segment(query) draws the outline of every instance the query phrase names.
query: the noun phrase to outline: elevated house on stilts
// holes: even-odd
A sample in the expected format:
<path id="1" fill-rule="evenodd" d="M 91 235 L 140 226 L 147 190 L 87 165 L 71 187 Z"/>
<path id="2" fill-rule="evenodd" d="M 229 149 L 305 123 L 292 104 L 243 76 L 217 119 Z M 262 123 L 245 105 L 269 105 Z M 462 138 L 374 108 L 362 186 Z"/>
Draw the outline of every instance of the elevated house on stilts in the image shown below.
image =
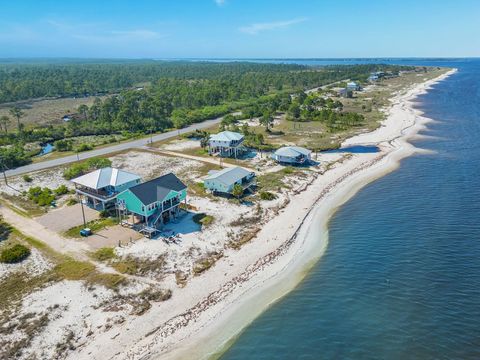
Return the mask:
<path id="1" fill-rule="evenodd" d="M 186 201 L 187 186 L 172 173 L 170 173 L 130 188 L 117 195 L 117 210 L 122 225 L 132 227 L 149 237 L 153 236 L 164 224 L 178 216 L 180 204 Z"/>
<path id="2" fill-rule="evenodd" d="M 223 157 L 232 157 L 236 158 L 240 155 L 246 151 L 243 145 L 244 135 L 236 132 L 228 131 L 224 131 L 217 134 L 211 135 L 209 139 L 208 146 L 208 151 L 210 155 L 217 155 Z"/>

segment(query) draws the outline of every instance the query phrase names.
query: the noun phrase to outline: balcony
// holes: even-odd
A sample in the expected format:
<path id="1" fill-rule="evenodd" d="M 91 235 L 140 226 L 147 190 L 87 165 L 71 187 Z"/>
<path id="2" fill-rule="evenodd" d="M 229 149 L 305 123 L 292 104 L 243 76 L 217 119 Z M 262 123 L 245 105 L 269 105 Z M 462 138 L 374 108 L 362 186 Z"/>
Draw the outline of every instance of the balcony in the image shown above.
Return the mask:
<path id="1" fill-rule="evenodd" d="M 76 190 L 77 193 L 96 199 L 103 202 L 109 201 L 114 199 L 118 194 L 117 192 L 111 192 L 107 191 L 104 189 L 93 189 L 85 187 L 77 187 Z"/>

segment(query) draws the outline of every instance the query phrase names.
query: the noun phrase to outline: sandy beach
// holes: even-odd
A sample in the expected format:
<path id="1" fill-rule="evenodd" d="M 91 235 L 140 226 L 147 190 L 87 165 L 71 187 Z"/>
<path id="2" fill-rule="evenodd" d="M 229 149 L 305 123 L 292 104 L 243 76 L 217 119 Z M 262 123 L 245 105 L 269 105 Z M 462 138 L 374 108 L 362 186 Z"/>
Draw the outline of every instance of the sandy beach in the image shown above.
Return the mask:
<path id="1" fill-rule="evenodd" d="M 295 287 L 307 273 L 309 268 L 323 255 L 328 243 L 328 222 L 335 211 L 365 185 L 398 167 L 400 160 L 422 150 L 408 143 L 431 120 L 423 117 L 420 111 L 414 109 L 415 97 L 424 93 L 434 84 L 453 74 L 457 70 L 452 70 L 442 76 L 405 90 L 394 97 L 386 119 L 377 130 L 350 138 L 342 145 L 377 145 L 380 149 L 378 153 L 355 154 L 340 164 L 336 165 L 324 174 L 316 177 L 305 190 L 291 194 L 288 205 L 281 209 L 276 217 L 266 223 L 254 239 L 235 252 L 227 252 L 208 272 L 192 278 L 184 288 L 177 289 L 170 300 L 153 306 L 146 317 L 129 317 L 117 333 L 105 332 L 70 354 L 73 359 L 172 359 L 209 358 L 221 353 L 238 333 L 270 305 Z"/>

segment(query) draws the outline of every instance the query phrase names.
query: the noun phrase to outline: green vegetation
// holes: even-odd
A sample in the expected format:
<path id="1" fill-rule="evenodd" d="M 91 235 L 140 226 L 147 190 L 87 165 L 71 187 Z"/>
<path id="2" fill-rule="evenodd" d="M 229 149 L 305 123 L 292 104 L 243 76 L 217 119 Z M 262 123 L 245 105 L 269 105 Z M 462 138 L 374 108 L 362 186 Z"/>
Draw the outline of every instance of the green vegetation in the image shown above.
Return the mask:
<path id="1" fill-rule="evenodd" d="M 131 275 L 140 275 L 144 276 L 150 274 L 154 274 L 161 277 L 164 273 L 166 261 L 165 260 L 165 255 L 161 255 L 154 259 L 141 259 L 131 256 L 127 256 L 126 258 L 114 260 L 111 264 L 113 268 L 115 268 L 118 272 Z"/>
<path id="2" fill-rule="evenodd" d="M 235 184 L 233 187 L 232 191 L 232 195 L 237 198 L 239 198 L 243 195 L 244 191 L 242 186 L 238 184 Z"/>
<path id="3" fill-rule="evenodd" d="M 275 199 L 278 197 L 275 194 L 267 191 L 261 191 L 260 194 L 260 199 L 263 200 L 270 201 Z"/>
<path id="4" fill-rule="evenodd" d="M 94 259 L 100 261 L 105 261 L 114 259 L 116 256 L 114 249 L 110 247 L 103 247 L 92 253 L 91 256 Z"/>
<path id="5" fill-rule="evenodd" d="M 107 218 L 105 219 L 99 219 L 88 222 L 87 221 L 86 228 L 90 228 L 92 232 L 93 233 L 97 232 L 106 228 L 117 224 L 116 220 L 112 218 Z M 80 232 L 85 227 L 83 224 L 72 228 L 68 230 L 64 233 L 65 236 L 73 238 L 79 238 L 81 237 Z"/>
<path id="6" fill-rule="evenodd" d="M 79 280 L 84 279 L 91 275 L 95 273 L 95 266 L 88 262 L 79 261 L 71 259 L 68 259 L 55 266 L 54 270 L 56 274 L 60 279 L 71 280 Z"/>
<path id="7" fill-rule="evenodd" d="M 257 184 L 260 189 L 262 189 L 262 192 L 273 191 L 278 190 L 287 186 L 283 181 L 286 175 L 293 174 L 299 171 L 291 167 L 286 167 L 278 171 L 262 174 L 257 177 Z"/>
<path id="8" fill-rule="evenodd" d="M 22 175 L 24 176 L 22 177 L 25 182 L 29 183 L 33 181 L 33 180 L 28 174 L 24 174 L 26 175 Z"/>
<path id="9" fill-rule="evenodd" d="M 29 199 L 33 201 L 36 204 L 40 206 L 50 206 L 55 199 L 55 196 L 52 191 L 52 190 L 46 187 L 45 188 L 37 187 L 33 187 L 28 190 L 28 195 Z"/>
<path id="10" fill-rule="evenodd" d="M 62 185 L 53 191 L 47 187 L 43 188 L 39 187 L 33 187 L 28 190 L 27 194 L 29 199 L 39 206 L 50 206 L 54 202 L 57 197 L 67 194 L 70 190 L 64 185 Z"/>
<path id="11" fill-rule="evenodd" d="M 68 168 L 64 171 L 63 175 L 65 179 L 69 180 L 82 175 L 91 171 L 105 167 L 111 166 L 111 161 L 106 158 L 91 158 L 83 162 L 75 163 Z"/>
<path id="12" fill-rule="evenodd" d="M 214 217 L 210 215 L 206 215 L 205 213 L 198 213 L 193 216 L 193 221 L 203 227 L 204 226 L 206 227 L 212 224 L 214 220 Z"/>
<path id="13" fill-rule="evenodd" d="M 75 197 L 71 197 L 67 200 L 66 205 L 68 206 L 72 206 L 78 203 L 78 201 Z"/>
<path id="14" fill-rule="evenodd" d="M 23 245 L 19 244 L 14 245 L 6 248 L 1 251 L 0 256 L 0 262 L 5 263 L 17 263 L 22 261 L 27 258 L 30 254 L 30 249 Z"/>
<path id="15" fill-rule="evenodd" d="M 24 150 L 25 144 L 53 142 L 58 151 L 87 151 L 95 145 L 87 142 L 74 145 L 71 139 L 82 136 L 126 135 L 127 138 L 138 135 L 164 131 L 172 127 L 181 128 L 193 123 L 226 114 L 241 109 L 248 117 L 260 115 L 263 128 L 270 132 L 275 111 L 286 111 L 290 109 L 291 101 L 289 94 L 347 79 L 363 82 L 372 71 L 387 70 L 394 72 L 413 68 L 388 65 L 362 65 L 315 67 L 291 64 L 265 64 L 245 62 L 216 63 L 208 62 L 150 62 L 146 61 L 120 62 L 110 63 L 88 63 L 48 64 L 40 63 L 0 65 L 0 103 L 41 97 L 90 96 L 103 96 L 103 100 L 98 97 L 91 105 L 81 104 L 70 121 L 55 126 L 51 125 L 27 127 L 22 123 L 22 109 L 13 108 L 10 115 L 17 123 L 17 132 L 1 132 L 0 145 L 10 145 L 0 149 L 0 155 L 9 169 L 29 162 L 32 155 Z M 338 118 L 336 114 L 326 113 L 315 116 L 331 125 L 332 129 L 341 128 L 345 122 L 359 122 L 344 115 Z M 137 83 L 148 84 L 140 88 L 134 88 Z"/>
<path id="16" fill-rule="evenodd" d="M 207 254 L 203 257 L 194 262 L 193 267 L 193 271 L 194 275 L 199 275 L 204 272 L 210 268 L 222 257 L 223 257 L 223 253 L 213 252 Z"/>

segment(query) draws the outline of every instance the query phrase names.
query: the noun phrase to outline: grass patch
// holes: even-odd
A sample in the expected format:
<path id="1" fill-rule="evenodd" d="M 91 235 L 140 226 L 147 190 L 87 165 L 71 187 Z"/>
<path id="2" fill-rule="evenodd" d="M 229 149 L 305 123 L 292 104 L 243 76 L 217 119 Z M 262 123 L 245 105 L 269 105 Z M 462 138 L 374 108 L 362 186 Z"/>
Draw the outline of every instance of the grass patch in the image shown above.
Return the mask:
<path id="1" fill-rule="evenodd" d="M 114 249 L 110 247 L 103 247 L 90 254 L 93 259 L 99 261 L 105 261 L 114 259 L 116 256 Z"/>
<path id="2" fill-rule="evenodd" d="M 0 255 L 0 262 L 5 263 L 13 264 L 14 263 L 18 263 L 26 259 L 30 254 L 30 249 L 23 245 L 19 244 L 15 244 L 15 245 L 7 247 L 8 248 L 3 249 Z"/>
<path id="3" fill-rule="evenodd" d="M 126 280 L 124 276 L 118 274 L 104 273 L 94 273 L 87 277 L 86 280 L 87 284 L 92 285 L 100 285 L 110 289 L 117 289 L 121 285 L 125 284 Z"/>
<path id="4" fill-rule="evenodd" d="M 93 233 L 97 232 L 106 228 L 117 224 L 117 220 L 112 218 L 106 218 L 104 219 L 99 219 L 88 222 L 87 221 L 86 228 L 90 228 L 92 232 Z M 74 238 L 79 238 L 81 237 L 80 232 L 85 227 L 82 223 L 82 225 L 77 226 L 70 229 L 63 234 L 67 237 Z"/>
<path id="5" fill-rule="evenodd" d="M 260 199 L 263 200 L 270 201 L 276 199 L 277 197 L 276 195 L 270 192 L 266 191 L 261 191 L 259 195 L 260 195 Z"/>
<path id="6" fill-rule="evenodd" d="M 297 170 L 291 167 L 286 167 L 281 170 L 274 172 L 266 173 L 257 177 L 257 183 L 258 187 L 262 189 L 264 192 L 276 190 L 277 191 L 283 188 L 288 188 L 288 187 L 283 180 L 287 175 L 294 174 Z"/>
<path id="7" fill-rule="evenodd" d="M 80 280 L 85 279 L 89 276 L 95 274 L 95 266 L 88 262 L 78 261 L 71 259 L 69 259 L 55 266 L 54 269 L 55 274 L 61 279 L 70 280 Z"/>
<path id="8" fill-rule="evenodd" d="M 136 258 L 132 256 L 128 256 L 112 263 L 112 267 L 121 273 L 132 275 L 138 275 L 143 276 L 153 273 L 157 275 L 163 275 L 166 262 L 163 254 L 154 259 L 142 259 Z"/>
<path id="9" fill-rule="evenodd" d="M 214 252 L 210 253 L 209 253 L 201 258 L 194 262 L 193 267 L 193 271 L 194 275 L 199 275 L 204 272 L 210 268 L 222 257 L 223 257 L 223 253 Z"/>
<path id="10" fill-rule="evenodd" d="M 29 217 L 34 217 L 43 215 L 46 213 L 46 209 L 23 197 L 18 195 L 11 195 L 4 193 L 0 196 L 4 199 L 3 203 L 11 209 L 17 213 L 22 216 Z"/>
<path id="11" fill-rule="evenodd" d="M 210 215 L 208 215 L 204 213 L 197 213 L 199 214 L 195 214 L 192 219 L 193 219 L 194 222 L 202 226 L 202 227 L 205 226 L 206 227 L 212 224 L 214 220 L 214 217 Z"/>

